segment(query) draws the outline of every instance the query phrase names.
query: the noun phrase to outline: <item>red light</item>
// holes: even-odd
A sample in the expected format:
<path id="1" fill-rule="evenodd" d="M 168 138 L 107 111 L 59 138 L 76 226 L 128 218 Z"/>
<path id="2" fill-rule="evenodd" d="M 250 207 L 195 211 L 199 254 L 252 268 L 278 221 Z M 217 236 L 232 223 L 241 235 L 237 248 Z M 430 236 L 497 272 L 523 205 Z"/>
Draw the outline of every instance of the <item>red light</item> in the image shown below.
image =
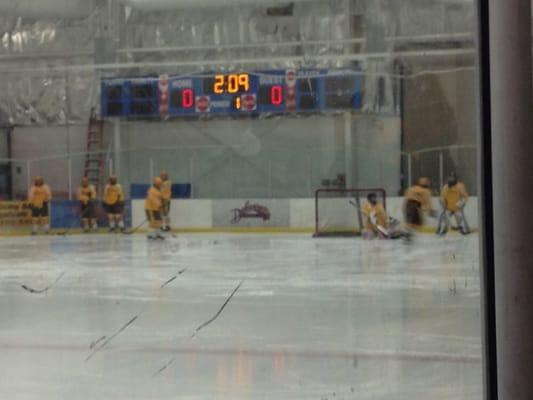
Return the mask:
<path id="1" fill-rule="evenodd" d="M 192 89 L 184 89 L 182 92 L 182 104 L 183 108 L 192 108 L 194 105 L 194 93 Z"/>
<path id="2" fill-rule="evenodd" d="M 282 86 L 272 86 L 271 91 L 271 103 L 274 105 L 281 105 L 283 102 L 283 93 Z"/>

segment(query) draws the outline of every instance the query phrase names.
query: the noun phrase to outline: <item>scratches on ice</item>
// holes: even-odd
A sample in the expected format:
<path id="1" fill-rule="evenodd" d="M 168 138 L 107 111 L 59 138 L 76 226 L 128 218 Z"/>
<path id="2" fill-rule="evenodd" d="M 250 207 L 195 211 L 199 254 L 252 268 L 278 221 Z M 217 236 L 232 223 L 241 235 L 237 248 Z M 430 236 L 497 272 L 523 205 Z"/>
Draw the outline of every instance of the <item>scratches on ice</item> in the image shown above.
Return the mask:
<path id="1" fill-rule="evenodd" d="M 118 331 L 101 343 L 99 346 L 95 345 L 92 350 L 92 351 L 89 355 L 85 360 L 85 362 L 87 362 L 95 355 L 107 345 L 116 337 L 124 331 L 136 321 L 140 315 L 141 314 L 139 314 L 135 316 L 118 330 Z"/>
<path id="2" fill-rule="evenodd" d="M 200 331 L 215 321 L 219 317 L 240 288 L 243 285 L 244 281 L 241 281 L 237 286 L 232 292 L 219 309 L 211 318 L 197 327 L 191 337 L 191 339 L 195 337 Z M 174 357 L 152 375 L 155 377 L 159 375 L 167 369 L 176 361 L 176 357 Z"/>

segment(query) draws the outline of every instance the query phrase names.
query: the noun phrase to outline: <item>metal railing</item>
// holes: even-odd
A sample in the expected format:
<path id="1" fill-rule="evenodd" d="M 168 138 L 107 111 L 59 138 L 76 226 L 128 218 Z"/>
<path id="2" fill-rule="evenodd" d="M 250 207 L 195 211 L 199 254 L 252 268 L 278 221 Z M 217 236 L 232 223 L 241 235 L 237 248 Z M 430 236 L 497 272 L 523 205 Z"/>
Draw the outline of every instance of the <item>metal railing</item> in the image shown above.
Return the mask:
<path id="1" fill-rule="evenodd" d="M 327 186 L 338 187 L 337 176 L 345 176 L 344 185 L 352 187 L 382 187 L 391 195 L 398 195 L 422 176 L 430 177 L 435 193 L 446 183 L 446 178 L 452 172 L 456 172 L 475 195 L 476 185 L 476 148 L 472 145 L 460 145 L 426 148 L 408 152 L 381 152 L 377 150 L 358 147 L 331 146 L 319 147 L 273 147 L 256 149 L 247 145 L 229 146 L 183 146 L 122 149 L 118 152 L 103 150 L 106 159 L 105 174 L 117 173 L 127 193 L 131 184 L 149 183 L 160 170 L 167 170 L 175 183 L 192 183 L 192 198 L 311 198 L 317 188 Z M 34 175 L 43 175 L 58 197 L 72 199 L 82 175 L 86 151 L 27 159 L 0 159 L 0 163 L 11 165 L 11 171 L 14 197 L 24 197 Z"/>

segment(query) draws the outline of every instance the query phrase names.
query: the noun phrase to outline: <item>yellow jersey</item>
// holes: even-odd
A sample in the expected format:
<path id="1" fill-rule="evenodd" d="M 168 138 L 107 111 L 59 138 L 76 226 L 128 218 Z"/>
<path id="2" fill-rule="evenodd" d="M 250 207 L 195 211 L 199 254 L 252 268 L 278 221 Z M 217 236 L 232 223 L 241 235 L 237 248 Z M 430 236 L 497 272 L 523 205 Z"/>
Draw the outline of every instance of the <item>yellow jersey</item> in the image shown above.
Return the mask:
<path id="1" fill-rule="evenodd" d="M 432 211 L 431 198 L 431 193 L 429 189 L 416 185 L 410 188 L 406 191 L 405 196 L 406 200 L 413 200 L 420 203 L 422 211 Z"/>
<path id="2" fill-rule="evenodd" d="M 458 183 L 451 187 L 447 184 L 442 188 L 441 197 L 447 210 L 454 212 L 460 208 L 460 204 L 457 204 L 461 201 L 467 201 L 469 196 L 465 186 L 462 182 L 458 182 Z"/>
<path id="3" fill-rule="evenodd" d="M 107 184 L 105 187 L 103 197 L 104 204 L 105 203 L 109 205 L 113 205 L 118 203 L 124 201 L 124 196 L 122 188 L 120 184 L 110 185 L 112 184 Z"/>
<path id="4" fill-rule="evenodd" d="M 377 228 L 377 224 L 383 227 L 386 227 L 387 217 L 386 212 L 381 203 L 377 203 L 376 205 L 373 205 L 369 202 L 367 202 L 363 205 L 362 210 L 364 217 L 364 225 L 365 229 L 374 230 Z"/>
<path id="5" fill-rule="evenodd" d="M 145 210 L 153 211 L 157 211 L 161 210 L 163 202 L 163 199 L 162 192 L 154 186 L 151 186 L 148 191 L 147 196 L 145 200 Z"/>
<path id="6" fill-rule="evenodd" d="M 51 194 L 51 190 L 49 186 L 45 184 L 41 186 L 32 186 L 29 191 L 28 196 L 28 202 L 34 207 L 38 208 L 42 208 L 45 202 L 50 201 L 52 196 Z"/>
<path id="7" fill-rule="evenodd" d="M 161 194 L 164 201 L 170 201 L 172 196 L 172 183 L 169 181 L 171 180 L 166 180 L 162 182 Z"/>
<path id="8" fill-rule="evenodd" d="M 94 186 L 93 185 L 89 185 L 86 187 L 81 186 L 78 188 L 77 195 L 77 199 L 84 204 L 86 204 L 91 200 L 95 200 L 96 198 L 96 191 Z"/>

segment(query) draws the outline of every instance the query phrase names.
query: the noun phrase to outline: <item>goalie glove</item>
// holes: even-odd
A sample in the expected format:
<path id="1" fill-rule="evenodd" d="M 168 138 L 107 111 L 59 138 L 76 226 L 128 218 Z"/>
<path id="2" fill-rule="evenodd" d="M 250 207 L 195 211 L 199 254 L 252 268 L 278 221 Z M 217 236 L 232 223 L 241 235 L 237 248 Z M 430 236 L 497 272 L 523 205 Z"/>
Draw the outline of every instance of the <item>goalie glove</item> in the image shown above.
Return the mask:
<path id="1" fill-rule="evenodd" d="M 464 208 L 465 204 L 466 206 L 466 201 L 463 199 L 459 200 L 456 204 L 456 206 L 460 209 Z"/>

